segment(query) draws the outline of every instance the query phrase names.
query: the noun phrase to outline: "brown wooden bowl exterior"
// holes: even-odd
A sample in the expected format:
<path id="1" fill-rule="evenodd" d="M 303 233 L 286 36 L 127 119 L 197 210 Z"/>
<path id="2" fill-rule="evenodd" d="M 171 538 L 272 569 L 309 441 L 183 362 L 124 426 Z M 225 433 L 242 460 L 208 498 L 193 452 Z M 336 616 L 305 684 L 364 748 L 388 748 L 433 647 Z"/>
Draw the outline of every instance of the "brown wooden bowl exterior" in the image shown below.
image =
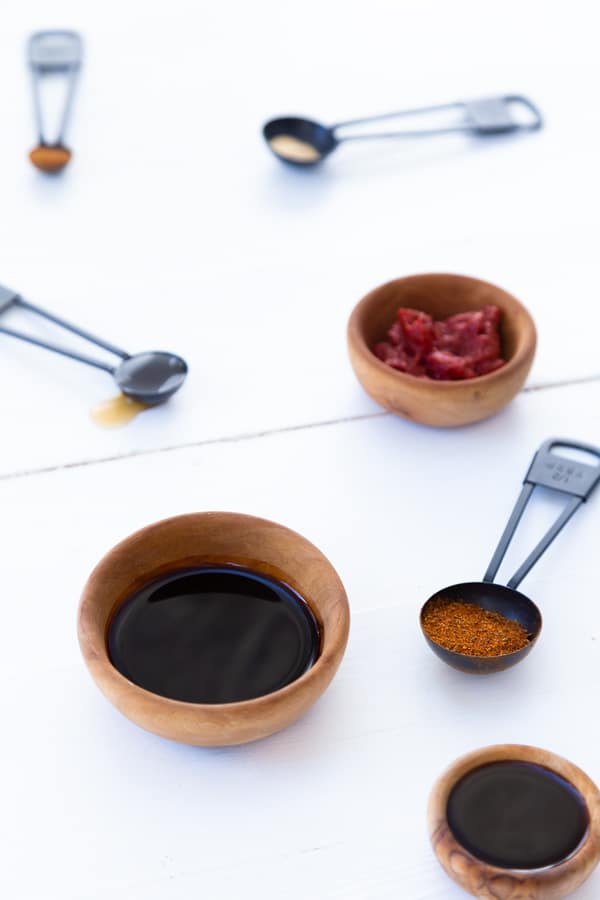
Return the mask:
<path id="1" fill-rule="evenodd" d="M 600 791 L 584 772 L 562 757 L 538 748 L 520 745 L 495 745 L 472 752 L 456 760 L 436 783 L 430 796 L 428 810 L 428 824 L 431 842 L 436 856 L 447 874 L 467 892 L 483 900 L 557 900 L 570 894 L 588 878 L 600 859 Z M 476 858 L 457 841 L 449 827 L 446 814 L 449 795 L 455 784 L 470 771 L 483 765 L 499 761 L 523 761 L 541 765 L 559 774 L 579 791 L 587 806 L 589 815 L 589 827 L 581 844 L 571 856 L 559 864 L 535 870 L 516 870 L 497 867 Z"/>
<path id="2" fill-rule="evenodd" d="M 341 662 L 349 633 L 349 608 L 345 590 L 334 568 L 318 549 L 294 531 L 267 520 L 235 513 L 205 512 L 178 516 L 152 524 L 131 535 L 109 551 L 92 572 L 84 588 L 79 608 L 78 635 L 83 656 L 93 678 L 106 697 L 126 716 L 146 730 L 182 743 L 201 746 L 222 746 L 245 743 L 265 737 L 287 726 L 307 711 L 328 686 Z M 308 602 L 320 626 L 321 636 L 320 654 L 314 665 L 301 677 L 280 690 L 252 700 L 227 704 L 194 704 L 161 697 L 130 682 L 110 662 L 107 647 L 107 633 L 112 618 L 122 603 L 145 584 L 166 573 L 209 564 L 223 565 L 228 563 L 247 567 L 275 579 L 284 580 Z"/>
<path id="3" fill-rule="evenodd" d="M 354 309 L 348 323 L 348 344 L 350 359 L 358 379 L 368 394 L 378 403 L 391 412 L 404 418 L 427 425 L 449 427 L 469 424 L 493 415 L 505 406 L 523 386 L 533 361 L 536 347 L 536 329 L 530 314 L 515 297 L 493 284 L 469 277 L 450 274 L 422 274 L 396 279 L 376 288 L 361 300 Z M 440 320 L 460 312 L 479 310 L 488 303 L 502 308 L 501 336 L 503 353 L 507 361 L 502 368 L 486 375 L 462 381 L 439 381 L 418 378 L 395 370 L 377 358 L 371 348 L 379 341 L 383 341 L 400 305 L 421 310 Z"/>

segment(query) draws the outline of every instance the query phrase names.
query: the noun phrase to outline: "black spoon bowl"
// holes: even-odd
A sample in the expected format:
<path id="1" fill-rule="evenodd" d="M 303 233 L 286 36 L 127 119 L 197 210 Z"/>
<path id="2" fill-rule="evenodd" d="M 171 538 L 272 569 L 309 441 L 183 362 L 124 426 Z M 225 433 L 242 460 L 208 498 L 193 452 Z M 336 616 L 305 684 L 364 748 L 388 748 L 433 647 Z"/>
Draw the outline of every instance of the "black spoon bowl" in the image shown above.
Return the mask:
<path id="1" fill-rule="evenodd" d="M 268 121 L 263 128 L 263 135 L 272 152 L 283 162 L 300 167 L 310 167 L 319 163 L 335 149 L 338 143 L 331 128 L 309 119 L 289 116 Z"/>
<path id="2" fill-rule="evenodd" d="M 422 608 L 420 618 L 422 630 L 428 645 L 439 658 L 454 668 L 472 674 L 487 674 L 501 671 L 511 667 L 526 657 L 536 642 L 542 628 L 542 617 L 538 608 L 530 599 L 520 592 L 501 585 L 484 582 L 468 582 L 449 586 L 433 594 Z M 423 620 L 429 606 L 443 599 L 458 601 L 462 603 L 476 605 L 487 611 L 499 613 L 506 618 L 517 622 L 525 629 L 529 636 L 529 642 L 520 650 L 494 657 L 484 657 L 467 655 L 449 650 L 431 639 L 423 628 Z"/>
<path id="3" fill-rule="evenodd" d="M 135 354 L 125 359 L 114 369 L 113 374 L 116 382 L 123 394 L 148 405 L 154 405 L 164 402 L 180 388 L 185 380 L 188 370 L 186 362 L 176 354 L 160 351 L 152 351 Z"/>
<path id="4" fill-rule="evenodd" d="M 430 648 L 439 658 L 452 667 L 470 674 L 488 674 L 508 669 L 525 658 L 536 643 L 542 628 L 542 616 L 535 603 L 516 589 L 521 582 L 577 510 L 589 497 L 600 480 L 600 448 L 566 439 L 554 438 L 544 442 L 535 455 L 524 480 L 522 489 L 482 582 L 469 582 L 452 585 L 435 592 L 422 607 L 420 615 L 421 629 Z M 424 627 L 424 617 L 430 607 L 443 599 L 479 606 L 483 610 L 497 613 L 522 625 L 529 637 L 528 643 L 518 651 L 494 656 L 473 656 L 450 650 L 429 637 Z M 506 586 L 493 583 L 499 568 L 533 491 L 536 485 L 560 492 L 568 496 L 569 500 L 562 512 Z M 578 451 L 596 458 L 597 464 L 593 465 L 577 461 L 553 452 L 558 447 Z"/>

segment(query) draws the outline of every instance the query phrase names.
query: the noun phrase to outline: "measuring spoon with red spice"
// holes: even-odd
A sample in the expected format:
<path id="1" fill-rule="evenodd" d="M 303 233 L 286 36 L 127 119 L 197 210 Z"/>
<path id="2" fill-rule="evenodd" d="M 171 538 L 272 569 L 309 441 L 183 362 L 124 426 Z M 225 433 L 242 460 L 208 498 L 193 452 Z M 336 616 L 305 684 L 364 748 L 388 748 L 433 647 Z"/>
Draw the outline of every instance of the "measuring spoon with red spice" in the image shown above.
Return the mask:
<path id="1" fill-rule="evenodd" d="M 486 674 L 506 669 L 521 661 L 531 650 L 540 633 L 542 625 L 541 613 L 533 601 L 516 589 L 578 509 L 589 497 L 600 480 L 600 448 L 567 439 L 553 438 L 545 441 L 536 453 L 523 482 L 523 487 L 482 582 L 460 583 L 443 588 L 432 595 L 421 609 L 420 622 L 427 643 L 440 659 L 456 669 L 473 674 Z M 497 614 L 521 625 L 527 634 L 527 643 L 516 651 L 490 656 L 472 655 L 449 649 L 429 635 L 423 622 L 435 606 L 443 601 L 455 601 L 462 604 L 475 605 L 488 612 Z M 536 485 L 541 486 L 567 495 L 570 499 L 560 515 L 506 585 L 494 584 L 494 579 Z M 596 465 L 580 462 L 554 452 L 555 448 L 572 449 L 596 457 L 598 461 Z"/>

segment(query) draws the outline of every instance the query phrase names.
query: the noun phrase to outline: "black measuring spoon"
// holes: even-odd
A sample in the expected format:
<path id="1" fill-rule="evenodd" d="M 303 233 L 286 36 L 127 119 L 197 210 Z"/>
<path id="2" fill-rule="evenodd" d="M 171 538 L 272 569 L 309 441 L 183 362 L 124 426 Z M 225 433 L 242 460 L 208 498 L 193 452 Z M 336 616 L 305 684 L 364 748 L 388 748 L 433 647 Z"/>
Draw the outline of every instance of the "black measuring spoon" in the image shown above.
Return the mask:
<path id="1" fill-rule="evenodd" d="M 600 480 L 600 448 L 567 439 L 553 438 L 545 441 L 536 453 L 523 482 L 523 487 L 482 582 L 471 582 L 452 585 L 435 592 L 422 607 L 420 617 L 421 627 L 430 648 L 447 664 L 462 671 L 474 674 L 486 674 L 507 669 L 523 659 L 531 650 L 541 631 L 542 619 L 539 609 L 528 597 L 516 590 L 518 586 L 577 510 L 589 497 Z M 471 656 L 449 650 L 432 640 L 423 629 L 423 617 L 429 605 L 443 599 L 448 599 L 476 605 L 486 610 L 499 613 L 507 618 L 520 623 L 529 634 L 529 641 L 525 647 L 514 652 L 492 657 Z M 493 580 L 499 568 L 533 491 L 537 485 L 566 494 L 570 499 L 561 514 L 506 585 L 493 584 Z M 557 447 L 582 451 L 599 458 L 596 466 L 579 462 L 552 452 Z"/>
<path id="2" fill-rule="evenodd" d="M 4 327 L 0 327 L 0 333 L 32 344 L 105 371 L 112 375 L 122 393 L 147 405 L 156 405 L 165 401 L 179 389 L 185 380 L 188 369 L 186 362 L 176 354 L 160 351 L 152 351 L 139 353 L 132 355 L 49 312 L 25 300 L 12 290 L 0 286 L 0 313 L 10 306 L 17 306 L 42 317 L 121 358 L 121 362 L 115 366 L 55 344 L 47 342 L 25 333 Z"/>
<path id="3" fill-rule="evenodd" d="M 480 136 L 485 136 L 540 129 L 543 120 L 539 111 L 529 99 L 520 95 L 502 95 L 498 96 L 411 109 L 343 122 L 328 126 L 307 118 L 288 116 L 271 120 L 263 126 L 263 135 L 272 152 L 283 162 L 300 167 L 314 166 L 331 153 L 340 143 L 348 141 L 399 138 L 425 137 L 453 133 L 468 133 Z M 370 123 L 399 118 L 436 116 L 448 110 L 456 110 L 461 113 L 456 125 L 409 129 L 389 132 L 358 133 L 343 133 L 348 129 Z"/>

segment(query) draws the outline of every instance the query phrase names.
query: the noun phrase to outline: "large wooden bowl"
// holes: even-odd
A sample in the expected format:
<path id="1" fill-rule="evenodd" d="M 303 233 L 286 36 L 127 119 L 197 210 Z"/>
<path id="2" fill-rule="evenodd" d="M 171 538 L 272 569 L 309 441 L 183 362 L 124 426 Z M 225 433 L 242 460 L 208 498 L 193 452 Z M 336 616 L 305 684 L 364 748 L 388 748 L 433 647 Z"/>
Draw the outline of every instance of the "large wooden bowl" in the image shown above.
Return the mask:
<path id="1" fill-rule="evenodd" d="M 234 513 L 206 512 L 178 516 L 152 524 L 126 538 L 104 557 L 91 574 L 84 589 L 79 609 L 78 632 L 82 653 L 92 676 L 103 693 L 123 714 L 146 730 L 176 741 L 198 746 L 224 746 L 257 740 L 284 728 L 306 712 L 328 686 L 340 663 L 346 646 L 349 628 L 349 609 L 345 590 L 334 568 L 320 551 L 300 535 L 280 525 L 258 518 Z M 224 704 L 195 704 L 168 699 L 148 691 L 129 681 L 112 665 L 107 648 L 107 633 L 113 617 L 121 605 L 145 584 L 167 573 L 209 564 L 222 565 L 227 563 L 246 567 L 289 585 L 308 603 L 318 622 L 321 636 L 320 653 L 314 665 L 302 676 L 280 690 L 251 700 Z"/>
<path id="2" fill-rule="evenodd" d="M 504 407 L 522 387 L 533 361 L 536 345 L 536 329 L 530 314 L 515 297 L 493 284 L 469 277 L 449 274 L 424 274 L 397 279 L 376 288 L 360 301 L 352 312 L 348 325 L 348 345 L 351 362 L 358 379 L 368 394 L 379 404 L 394 414 L 419 423 L 435 426 L 460 426 L 489 417 Z M 418 309 L 428 313 L 438 320 L 460 312 L 477 311 L 487 304 L 494 304 L 502 309 L 501 333 L 502 349 L 506 364 L 492 373 L 463 381 L 440 381 L 420 378 L 397 371 L 377 358 L 371 350 L 374 345 L 385 338 L 388 329 L 395 320 L 397 309 L 402 306 Z"/>
<path id="3" fill-rule="evenodd" d="M 430 796 L 428 811 L 428 827 L 433 848 L 440 863 L 448 875 L 470 894 L 483 900 L 556 900 L 570 894 L 588 878 L 600 859 L 600 791 L 585 773 L 567 760 L 550 752 L 533 747 L 520 745 L 495 745 L 472 752 L 456 760 L 436 783 Z M 574 786 L 586 803 L 589 819 L 588 829 L 576 851 L 562 862 L 539 869 L 517 870 L 498 867 L 478 859 L 459 843 L 450 829 L 447 817 L 448 799 L 453 788 L 467 773 L 483 765 L 502 761 L 517 761 L 537 764 L 553 771 Z"/>

